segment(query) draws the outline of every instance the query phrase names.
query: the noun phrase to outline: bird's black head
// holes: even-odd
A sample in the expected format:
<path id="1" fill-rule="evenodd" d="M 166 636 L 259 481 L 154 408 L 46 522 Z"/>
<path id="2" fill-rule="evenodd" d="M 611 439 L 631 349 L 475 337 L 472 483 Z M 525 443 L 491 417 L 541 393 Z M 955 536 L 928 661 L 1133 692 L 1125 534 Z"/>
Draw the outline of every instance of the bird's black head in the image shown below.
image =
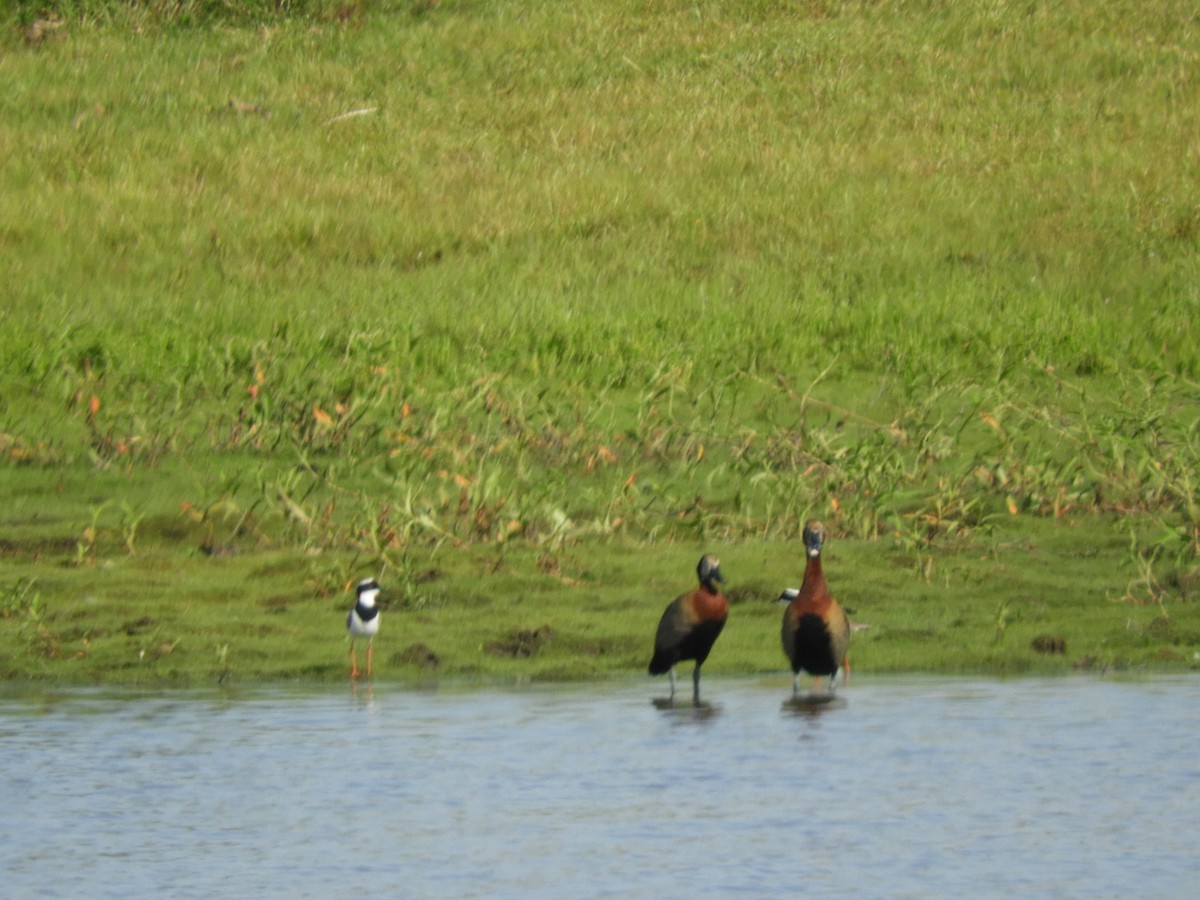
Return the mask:
<path id="1" fill-rule="evenodd" d="M 803 531 L 803 537 L 807 558 L 814 559 L 820 556 L 826 536 L 825 526 L 818 520 L 812 519 L 806 522 Z"/>
<path id="2" fill-rule="evenodd" d="M 706 554 L 700 560 L 697 567 L 698 580 L 703 584 L 725 583 L 725 579 L 720 570 L 720 563 L 718 558 L 712 555 Z"/>
<path id="3" fill-rule="evenodd" d="M 379 584 L 373 579 L 364 579 L 357 584 L 357 597 L 361 599 L 373 598 L 377 596 L 381 589 Z"/>

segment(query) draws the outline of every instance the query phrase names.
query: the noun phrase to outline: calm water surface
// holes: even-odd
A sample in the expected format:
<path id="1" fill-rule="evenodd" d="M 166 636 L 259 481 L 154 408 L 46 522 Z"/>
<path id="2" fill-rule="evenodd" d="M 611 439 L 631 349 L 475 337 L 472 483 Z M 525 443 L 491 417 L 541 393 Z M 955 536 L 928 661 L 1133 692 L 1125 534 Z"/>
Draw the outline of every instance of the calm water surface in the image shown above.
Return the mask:
<path id="1" fill-rule="evenodd" d="M 380 684 L 371 689 L 257 689 L 239 693 L 0 692 L 0 896 L 559 897 L 830 895 L 864 897 L 996 896 L 1193 897 L 1200 893 L 1200 678 L 1160 676 L 1139 681 L 1075 678 L 1047 680 L 855 679 L 839 705 L 803 712 L 785 705 L 791 680 L 710 678 L 704 681 L 711 709 L 657 709 L 650 701 L 665 685 L 647 680 L 616 685 L 420 691 Z"/>

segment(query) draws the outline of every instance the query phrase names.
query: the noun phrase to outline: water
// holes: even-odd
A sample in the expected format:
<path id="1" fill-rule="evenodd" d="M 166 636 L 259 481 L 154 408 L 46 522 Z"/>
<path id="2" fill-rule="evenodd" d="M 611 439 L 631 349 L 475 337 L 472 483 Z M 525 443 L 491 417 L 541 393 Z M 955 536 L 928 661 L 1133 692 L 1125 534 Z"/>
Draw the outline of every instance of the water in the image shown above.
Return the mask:
<path id="1" fill-rule="evenodd" d="M 1048 680 L 858 679 L 844 692 L 845 703 L 807 712 L 785 706 L 790 680 L 707 678 L 711 708 L 662 710 L 650 703 L 663 682 L 499 690 L 267 689 L 236 693 L 0 692 L 0 896 L 504 897 L 755 896 L 781 893 L 865 897 L 995 896 L 1194 897 L 1200 883 L 1197 827 L 1200 823 L 1200 680 L 1190 676 L 1121 681 L 1080 677 Z"/>

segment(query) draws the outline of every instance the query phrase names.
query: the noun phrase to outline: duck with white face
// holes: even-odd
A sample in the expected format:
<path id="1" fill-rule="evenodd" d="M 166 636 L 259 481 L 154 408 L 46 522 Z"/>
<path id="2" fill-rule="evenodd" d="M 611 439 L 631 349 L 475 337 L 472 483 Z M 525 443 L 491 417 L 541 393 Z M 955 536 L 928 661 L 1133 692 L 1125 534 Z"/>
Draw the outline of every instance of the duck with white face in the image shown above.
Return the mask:
<path id="1" fill-rule="evenodd" d="M 832 694 L 838 673 L 848 670 L 847 653 L 851 629 L 847 614 L 830 593 L 822 567 L 822 552 L 826 538 L 826 531 L 822 523 L 814 519 L 807 522 L 803 530 L 806 560 L 804 579 L 799 589 L 787 588 L 779 599 L 787 602 L 782 624 L 782 645 L 793 672 L 793 695 L 799 696 L 800 672 L 806 672 L 815 678 L 828 677 L 828 692 Z"/>
<path id="2" fill-rule="evenodd" d="M 725 624 L 728 614 L 728 601 L 719 586 L 725 582 L 717 557 L 707 554 L 701 558 L 697 567 L 698 588 L 681 595 L 668 605 L 661 618 L 656 633 L 653 656 L 647 669 L 651 675 L 668 674 L 670 683 L 670 703 L 674 702 L 676 677 L 674 665 L 683 660 L 694 660 L 693 679 L 693 703 L 700 706 L 700 671 Z"/>

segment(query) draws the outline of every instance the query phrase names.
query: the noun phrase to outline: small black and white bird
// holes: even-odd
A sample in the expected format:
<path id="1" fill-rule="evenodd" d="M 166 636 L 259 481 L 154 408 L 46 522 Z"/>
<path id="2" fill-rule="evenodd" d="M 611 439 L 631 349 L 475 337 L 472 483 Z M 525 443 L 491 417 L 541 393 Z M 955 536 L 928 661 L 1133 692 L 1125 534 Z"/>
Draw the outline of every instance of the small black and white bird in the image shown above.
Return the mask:
<path id="1" fill-rule="evenodd" d="M 355 605 L 350 611 L 347 618 L 347 625 L 350 642 L 351 678 L 357 678 L 360 674 L 357 665 L 357 658 L 355 642 L 357 638 L 366 638 L 367 644 L 366 676 L 372 676 L 373 639 L 379 629 L 381 616 L 377 601 L 381 588 L 374 579 L 363 579 L 357 586 L 357 597 Z"/>

